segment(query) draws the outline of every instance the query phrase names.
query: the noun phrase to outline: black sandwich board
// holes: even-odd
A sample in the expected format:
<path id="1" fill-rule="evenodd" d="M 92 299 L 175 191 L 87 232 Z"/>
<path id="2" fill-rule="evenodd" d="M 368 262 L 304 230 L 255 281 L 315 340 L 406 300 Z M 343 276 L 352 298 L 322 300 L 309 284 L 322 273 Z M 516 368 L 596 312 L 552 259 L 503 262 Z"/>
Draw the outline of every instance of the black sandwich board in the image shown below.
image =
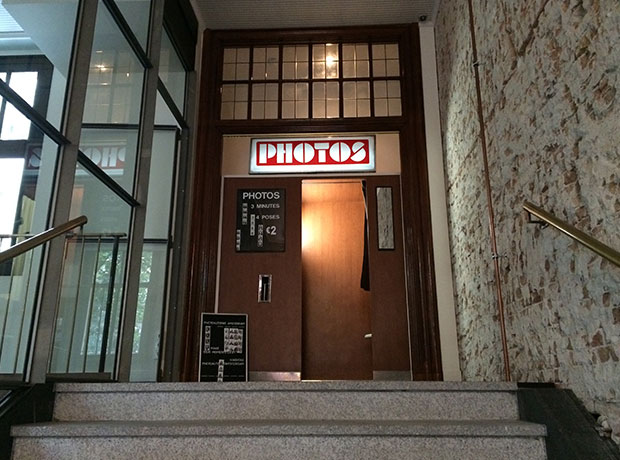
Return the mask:
<path id="1" fill-rule="evenodd" d="M 201 344 L 199 382 L 219 382 L 248 381 L 247 344 L 247 314 L 234 314 L 202 313 L 201 324 Z"/>
<path id="2" fill-rule="evenodd" d="M 237 193 L 236 252 L 285 252 L 285 210 L 286 204 L 285 189 L 239 189 Z"/>

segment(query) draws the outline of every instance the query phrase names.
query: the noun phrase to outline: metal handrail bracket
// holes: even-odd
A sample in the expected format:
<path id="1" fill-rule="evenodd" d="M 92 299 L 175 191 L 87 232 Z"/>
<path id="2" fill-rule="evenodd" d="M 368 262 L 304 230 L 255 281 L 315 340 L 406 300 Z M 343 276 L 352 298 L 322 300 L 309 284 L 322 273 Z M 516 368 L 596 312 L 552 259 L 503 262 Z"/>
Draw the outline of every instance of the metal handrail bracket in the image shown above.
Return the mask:
<path id="1" fill-rule="evenodd" d="M 49 241 L 56 237 L 66 233 L 75 228 L 85 225 L 88 221 L 87 216 L 80 216 L 56 227 L 47 230 L 19 243 L 0 253 L 0 263 L 5 262 Z"/>
<path id="2" fill-rule="evenodd" d="M 590 249 L 614 264 L 620 267 L 620 252 L 610 247 L 591 236 L 558 218 L 554 215 L 535 205 L 525 200 L 523 207 L 530 215 L 534 215 L 543 222 L 554 227 L 571 238 Z"/>

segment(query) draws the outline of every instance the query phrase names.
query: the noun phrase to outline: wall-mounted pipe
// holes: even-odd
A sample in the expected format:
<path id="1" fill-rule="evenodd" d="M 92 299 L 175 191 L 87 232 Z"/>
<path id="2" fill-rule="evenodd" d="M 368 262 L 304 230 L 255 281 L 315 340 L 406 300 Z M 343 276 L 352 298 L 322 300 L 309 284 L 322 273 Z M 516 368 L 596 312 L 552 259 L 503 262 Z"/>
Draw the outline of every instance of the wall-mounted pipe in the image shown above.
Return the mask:
<path id="1" fill-rule="evenodd" d="M 497 292 L 497 306 L 499 317 L 499 322 L 504 364 L 504 374 L 506 382 L 511 380 L 510 364 L 507 344 L 505 320 L 505 313 L 501 283 L 501 275 L 497 247 L 495 227 L 495 222 L 489 171 L 487 146 L 481 89 L 477 48 L 472 0 L 468 0 L 470 29 L 472 48 L 473 65 L 475 81 L 477 104 L 477 111 L 480 128 L 480 139 L 484 168 L 484 174 L 486 193 L 488 205 L 488 215 L 492 257 L 494 268 L 496 290 Z"/>

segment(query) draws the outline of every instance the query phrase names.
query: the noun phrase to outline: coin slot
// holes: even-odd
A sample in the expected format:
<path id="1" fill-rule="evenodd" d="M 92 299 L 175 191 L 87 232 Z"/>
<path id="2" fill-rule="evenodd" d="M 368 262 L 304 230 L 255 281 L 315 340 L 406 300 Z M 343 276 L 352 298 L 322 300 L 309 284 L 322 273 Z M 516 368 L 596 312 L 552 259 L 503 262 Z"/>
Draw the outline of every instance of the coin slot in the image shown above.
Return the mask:
<path id="1" fill-rule="evenodd" d="M 271 301 L 272 274 L 259 274 L 258 289 L 258 303 L 270 303 Z"/>

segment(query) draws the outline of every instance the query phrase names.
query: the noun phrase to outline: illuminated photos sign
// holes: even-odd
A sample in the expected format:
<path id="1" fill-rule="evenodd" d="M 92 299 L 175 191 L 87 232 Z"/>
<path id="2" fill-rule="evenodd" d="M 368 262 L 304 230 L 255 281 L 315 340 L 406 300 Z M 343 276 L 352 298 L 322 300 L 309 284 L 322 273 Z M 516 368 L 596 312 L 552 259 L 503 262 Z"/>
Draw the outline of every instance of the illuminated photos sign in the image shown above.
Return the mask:
<path id="1" fill-rule="evenodd" d="M 287 138 L 269 139 L 251 139 L 250 173 L 255 174 L 328 172 L 366 172 L 375 170 L 375 141 L 374 136 L 359 136 L 355 137 L 328 137 L 291 139 Z"/>

